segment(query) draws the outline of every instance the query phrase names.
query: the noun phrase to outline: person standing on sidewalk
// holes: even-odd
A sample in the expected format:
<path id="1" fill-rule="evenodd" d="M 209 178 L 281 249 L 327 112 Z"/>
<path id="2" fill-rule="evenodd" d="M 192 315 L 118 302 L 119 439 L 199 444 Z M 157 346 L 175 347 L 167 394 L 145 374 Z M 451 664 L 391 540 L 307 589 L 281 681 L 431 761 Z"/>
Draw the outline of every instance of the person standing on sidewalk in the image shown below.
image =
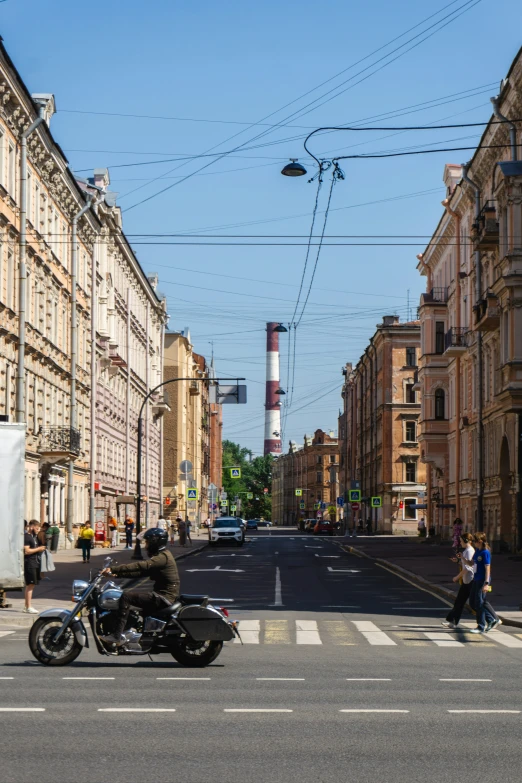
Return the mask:
<path id="1" fill-rule="evenodd" d="M 31 520 L 27 529 L 24 533 L 24 566 L 25 588 L 25 606 L 22 612 L 33 614 L 38 614 L 38 610 L 34 609 L 31 604 L 34 588 L 39 582 L 41 577 L 40 564 L 41 553 L 46 549 L 46 545 L 39 545 L 37 537 L 40 530 L 40 526 L 39 522 L 35 520 Z"/>
<path id="2" fill-rule="evenodd" d="M 460 545 L 463 549 L 460 559 L 461 569 L 458 575 L 452 579 L 456 583 L 460 581 L 460 587 L 453 607 L 448 614 L 445 621 L 441 622 L 443 626 L 449 628 L 457 628 L 465 605 L 469 597 L 474 577 L 474 567 L 468 564 L 472 562 L 475 551 L 472 545 L 473 538 L 470 533 L 463 533 L 460 537 Z M 453 559 L 458 563 L 458 557 Z"/>
<path id="3" fill-rule="evenodd" d="M 126 549 L 132 549 L 132 535 L 134 528 L 134 523 L 132 519 L 128 516 L 126 516 L 125 521 Z"/>
<path id="4" fill-rule="evenodd" d="M 89 519 L 84 524 L 80 529 L 79 536 L 80 540 L 80 544 L 82 552 L 83 562 L 90 562 L 90 554 L 92 546 L 92 542 L 94 538 L 94 531 L 91 527 Z"/>
<path id="5" fill-rule="evenodd" d="M 118 541 L 118 526 L 117 521 L 113 516 L 109 520 L 109 529 L 111 540 L 111 548 L 116 548 Z"/>
<path id="6" fill-rule="evenodd" d="M 466 561 L 467 565 L 475 564 L 475 572 L 470 595 L 470 604 L 476 613 L 477 627 L 469 632 L 476 634 L 486 633 L 498 626 L 501 622 L 487 598 L 491 583 L 491 554 L 485 533 L 478 533 L 474 536 L 476 548 L 472 561 Z"/>
<path id="7" fill-rule="evenodd" d="M 177 524 L 179 540 L 179 545 L 185 547 L 186 545 L 186 523 L 181 517 L 177 517 Z"/>
<path id="8" fill-rule="evenodd" d="M 190 520 L 188 518 L 186 521 L 186 536 L 188 541 L 192 546 L 191 533 L 191 528 L 192 524 Z"/>
<path id="9" fill-rule="evenodd" d="M 175 521 L 171 521 L 169 526 L 170 538 L 170 545 L 172 546 L 176 545 L 175 544 L 176 526 L 174 522 Z"/>

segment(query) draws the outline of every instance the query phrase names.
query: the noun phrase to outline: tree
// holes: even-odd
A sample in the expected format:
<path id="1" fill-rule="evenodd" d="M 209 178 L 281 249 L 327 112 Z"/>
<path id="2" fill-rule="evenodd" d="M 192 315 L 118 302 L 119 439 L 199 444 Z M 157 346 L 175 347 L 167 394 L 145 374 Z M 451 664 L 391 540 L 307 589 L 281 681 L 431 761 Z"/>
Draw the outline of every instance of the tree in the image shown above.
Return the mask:
<path id="1" fill-rule="evenodd" d="M 230 508 L 237 495 L 241 501 L 241 516 L 247 518 L 263 518 L 271 520 L 272 506 L 271 498 L 273 457 L 269 455 L 261 457 L 253 457 L 252 451 L 226 439 L 223 443 L 223 488 L 227 493 Z M 232 479 L 230 471 L 230 467 L 239 467 L 241 471 L 241 479 Z M 253 493 L 253 499 L 247 500 L 247 493 Z M 268 493 L 264 493 L 264 488 L 268 488 Z"/>

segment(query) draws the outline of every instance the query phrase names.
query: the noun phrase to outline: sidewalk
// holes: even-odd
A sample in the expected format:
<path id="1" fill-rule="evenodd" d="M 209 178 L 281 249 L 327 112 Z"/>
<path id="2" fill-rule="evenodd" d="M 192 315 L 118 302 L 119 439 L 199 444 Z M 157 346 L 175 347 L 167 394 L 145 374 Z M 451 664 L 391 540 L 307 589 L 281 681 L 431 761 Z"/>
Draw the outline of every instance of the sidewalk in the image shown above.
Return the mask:
<path id="1" fill-rule="evenodd" d="M 431 544 L 429 539 L 425 540 L 408 537 L 397 537 L 362 536 L 355 538 L 344 538 L 344 545 L 355 554 L 369 557 L 423 586 L 453 601 L 458 588 L 451 580 L 458 572 L 458 566 L 449 559 L 453 556 L 453 551 L 450 543 Z M 494 554 L 492 561 L 492 580 L 493 590 L 490 597 L 491 602 L 506 624 L 516 624 L 522 626 L 522 557 L 511 554 Z"/>
<path id="2" fill-rule="evenodd" d="M 49 579 L 43 579 L 34 591 L 33 606 L 40 612 L 49 608 L 58 607 L 71 608 L 71 589 L 73 580 L 78 579 L 88 580 L 90 569 L 97 570 L 101 568 L 105 557 L 112 557 L 119 564 L 130 562 L 134 551 L 126 549 L 122 545 L 112 549 L 97 547 L 91 551 L 91 564 L 83 564 L 81 550 L 76 549 L 60 550 L 52 557 L 56 566 L 56 570 L 48 574 Z M 9 609 L 0 609 L 0 626 L 13 626 L 30 627 L 38 615 L 28 615 L 22 612 L 24 601 L 23 591 L 7 593 L 8 600 L 13 606 Z M 177 543 L 172 547 L 168 546 L 177 561 L 198 552 L 205 548 L 208 543 L 208 535 L 205 530 L 205 536 L 193 537 L 193 546 L 180 547 Z"/>

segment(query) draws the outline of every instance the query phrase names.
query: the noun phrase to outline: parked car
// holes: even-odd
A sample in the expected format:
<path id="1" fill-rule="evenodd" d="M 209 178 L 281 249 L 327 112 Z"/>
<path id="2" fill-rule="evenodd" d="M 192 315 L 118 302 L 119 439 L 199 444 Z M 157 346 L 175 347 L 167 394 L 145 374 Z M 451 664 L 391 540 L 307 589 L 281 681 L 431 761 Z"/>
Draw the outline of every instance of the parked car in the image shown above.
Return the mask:
<path id="1" fill-rule="evenodd" d="M 317 521 L 313 529 L 313 534 L 316 535 L 325 534 L 333 536 L 334 534 L 334 523 L 329 520 L 317 520 Z"/>
<path id="2" fill-rule="evenodd" d="M 245 538 L 245 533 L 241 524 L 242 520 L 236 517 L 219 517 L 213 523 L 209 530 L 209 541 L 212 546 L 217 546 L 220 542 L 233 544 L 234 543 L 238 546 L 242 546 Z"/>
<path id="3" fill-rule="evenodd" d="M 258 530 L 258 520 L 256 519 L 250 519 L 252 520 L 247 520 L 247 530 Z"/>
<path id="4" fill-rule="evenodd" d="M 258 519 L 257 521 L 258 523 L 258 527 L 271 527 L 272 525 L 271 521 L 262 519 Z"/>

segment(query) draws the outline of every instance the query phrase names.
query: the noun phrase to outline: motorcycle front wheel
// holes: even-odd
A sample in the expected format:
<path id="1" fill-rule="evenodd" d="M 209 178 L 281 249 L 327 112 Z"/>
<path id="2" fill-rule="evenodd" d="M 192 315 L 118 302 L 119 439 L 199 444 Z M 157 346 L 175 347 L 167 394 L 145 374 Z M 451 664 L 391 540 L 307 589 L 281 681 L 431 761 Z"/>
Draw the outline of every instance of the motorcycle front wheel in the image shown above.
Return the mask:
<path id="1" fill-rule="evenodd" d="M 29 646 L 34 657 L 42 664 L 52 666 L 61 666 L 69 664 L 76 659 L 82 650 L 82 646 L 77 640 L 74 633 L 69 627 L 57 642 L 53 641 L 62 625 L 62 621 L 56 618 L 37 619 L 31 629 L 29 636 Z"/>
<path id="2" fill-rule="evenodd" d="M 191 667 L 205 667 L 214 661 L 221 652 L 223 645 L 223 641 L 195 641 L 189 638 L 178 639 L 175 645 L 171 649 L 171 654 L 176 661 L 184 666 Z"/>

